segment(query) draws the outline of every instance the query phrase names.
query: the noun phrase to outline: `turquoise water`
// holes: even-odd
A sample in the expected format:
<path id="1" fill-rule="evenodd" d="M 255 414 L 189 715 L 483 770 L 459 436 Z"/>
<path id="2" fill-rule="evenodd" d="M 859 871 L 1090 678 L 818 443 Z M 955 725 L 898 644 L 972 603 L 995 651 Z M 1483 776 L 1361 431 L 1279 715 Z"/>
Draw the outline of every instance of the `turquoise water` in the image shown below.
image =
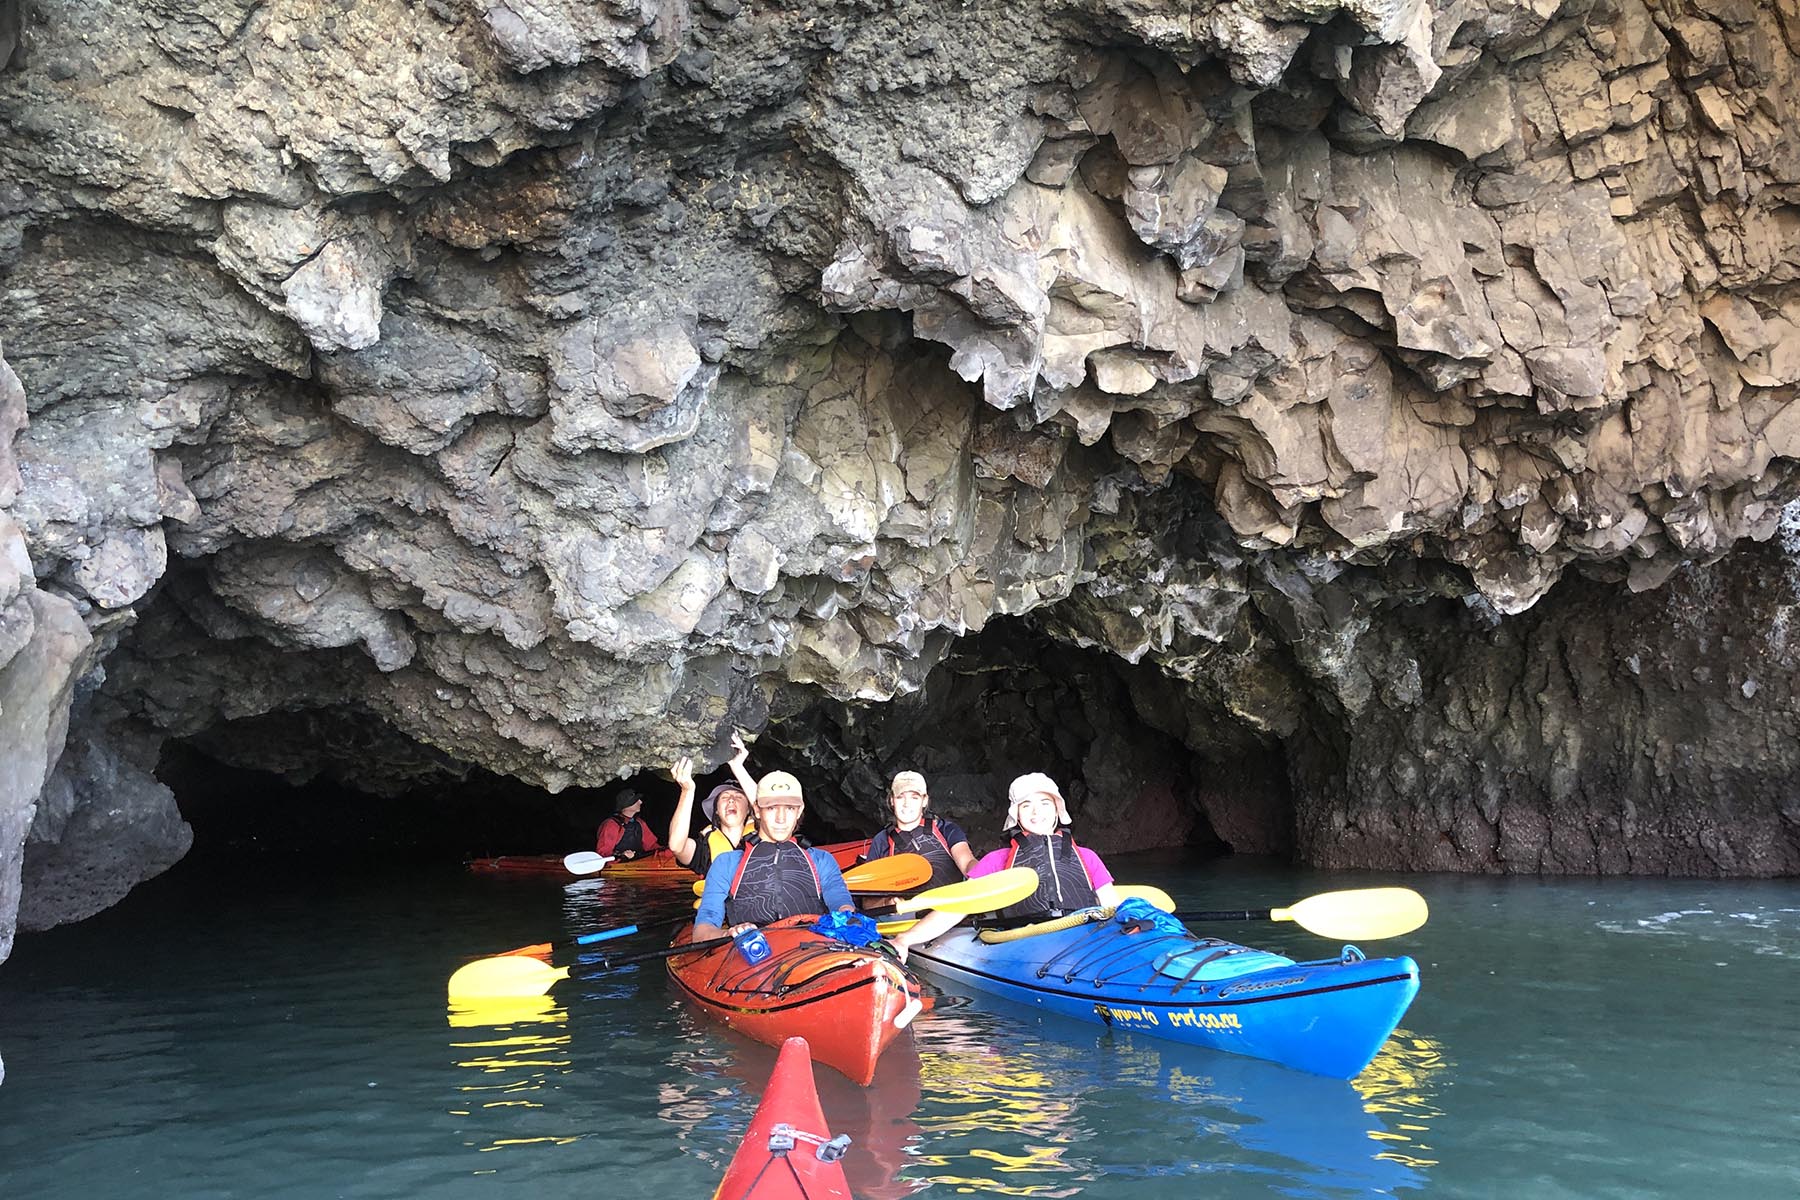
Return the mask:
<path id="1" fill-rule="evenodd" d="M 836 1130 L 854 1138 L 847 1164 L 857 1196 L 1214 1197 L 1795 1197 L 1800 1192 L 1800 887 L 1791 882 L 1544 881 L 1303 873 L 1248 861 L 1188 867 L 1169 857 L 1120 857 L 1111 863 L 1122 881 L 1161 883 L 1187 907 L 1264 907 L 1335 887 L 1409 883 L 1431 900 L 1432 920 L 1414 935 L 1363 948 L 1413 954 L 1424 985 L 1399 1034 L 1366 1073 L 1350 1084 L 951 995 L 891 1049 L 869 1090 L 820 1071 L 821 1098 Z M 699 1019 L 672 996 L 659 962 L 557 987 L 543 1003 L 455 1017 L 445 1010 L 444 979 L 468 957 L 682 909 L 687 898 L 600 877 L 569 884 L 440 873 L 360 879 L 204 878 L 178 870 L 85 925 L 23 938 L 0 972 L 0 1198 L 345 1198 L 711 1196 L 775 1055 Z M 1209 930 L 1307 958 L 1337 949 L 1285 924 Z"/>

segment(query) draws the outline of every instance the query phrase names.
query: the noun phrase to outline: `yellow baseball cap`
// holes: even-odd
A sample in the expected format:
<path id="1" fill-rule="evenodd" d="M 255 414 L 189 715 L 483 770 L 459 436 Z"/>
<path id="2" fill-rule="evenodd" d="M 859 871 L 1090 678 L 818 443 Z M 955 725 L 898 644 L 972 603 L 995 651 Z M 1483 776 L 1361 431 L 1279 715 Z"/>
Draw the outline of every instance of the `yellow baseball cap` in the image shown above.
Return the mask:
<path id="1" fill-rule="evenodd" d="M 795 776 L 785 771 L 775 771 L 767 774 L 758 781 L 756 803 L 759 807 L 777 800 L 786 800 L 802 807 L 804 803 L 801 785 Z"/>

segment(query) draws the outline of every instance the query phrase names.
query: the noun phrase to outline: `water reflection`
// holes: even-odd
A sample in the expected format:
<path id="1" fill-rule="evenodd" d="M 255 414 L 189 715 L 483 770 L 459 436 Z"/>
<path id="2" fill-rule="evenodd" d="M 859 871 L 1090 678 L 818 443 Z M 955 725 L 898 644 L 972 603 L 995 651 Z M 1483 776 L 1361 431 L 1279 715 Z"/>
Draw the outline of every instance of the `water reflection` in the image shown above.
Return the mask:
<path id="1" fill-rule="evenodd" d="M 1349 1083 L 1362 1099 L 1364 1112 L 1377 1119 L 1367 1136 L 1387 1147 L 1376 1157 L 1397 1161 L 1421 1169 L 1438 1164 L 1428 1139 L 1432 1124 L 1445 1115 L 1436 1102 L 1434 1079 L 1449 1066 L 1440 1044 L 1402 1029 L 1397 1031 L 1363 1073 Z"/>
<path id="2" fill-rule="evenodd" d="M 815 1085 L 832 1134 L 848 1134 L 852 1145 L 843 1162 L 851 1193 L 859 1200 L 897 1200 L 929 1185 L 930 1180 L 905 1178 L 901 1172 L 913 1160 L 920 1131 L 912 1118 L 921 1101 L 921 1060 L 911 1037 L 903 1034 L 884 1052 L 870 1087 L 860 1087 L 833 1070 L 814 1067 Z M 704 1155 L 721 1174 L 750 1120 L 776 1061 L 777 1050 L 709 1024 L 705 1037 L 693 1041 L 679 1059 L 682 1077 L 660 1088 L 660 1117 L 678 1129 L 678 1140 Z M 723 1151 L 710 1156 L 700 1147 L 724 1145 Z"/>
<path id="3" fill-rule="evenodd" d="M 464 1104 L 449 1109 L 453 1116 L 473 1118 L 497 1110 L 538 1109 L 546 1116 L 556 1108 L 554 1093 L 574 1067 L 567 1010 L 551 995 L 486 998 L 452 1005 L 447 1012 L 451 1030 L 464 1031 L 450 1040 L 456 1066 L 480 1075 L 457 1086 Z M 521 1115 L 510 1111 L 500 1123 L 505 1135 L 466 1143 L 483 1152 L 526 1146 L 566 1144 L 578 1140 L 581 1134 L 549 1131 L 520 1134 Z"/>
<path id="4" fill-rule="evenodd" d="M 1264 1195 L 1271 1189 L 1290 1195 L 1384 1194 L 1427 1185 L 1429 1124 L 1441 1114 L 1432 1092 L 1444 1056 L 1429 1040 L 1403 1035 L 1393 1040 L 1354 1086 L 1250 1059 L 1055 1020 L 1043 1021 L 981 999 L 946 1002 L 916 1026 L 923 1100 L 916 1118 L 925 1148 L 907 1171 L 919 1180 L 965 1191 L 1041 1197 L 1074 1196 L 1096 1180 L 1118 1176 L 1167 1181 L 1169 1195 L 1191 1193 L 1194 1175 L 1205 1175 L 1211 1194 Z"/>

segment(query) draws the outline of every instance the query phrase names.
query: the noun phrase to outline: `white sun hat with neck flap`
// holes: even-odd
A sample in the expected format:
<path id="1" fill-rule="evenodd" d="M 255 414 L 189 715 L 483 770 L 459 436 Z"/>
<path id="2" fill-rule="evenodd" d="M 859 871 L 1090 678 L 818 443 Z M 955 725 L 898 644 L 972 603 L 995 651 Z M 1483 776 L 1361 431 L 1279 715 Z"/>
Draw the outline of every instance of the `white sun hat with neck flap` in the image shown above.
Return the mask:
<path id="1" fill-rule="evenodd" d="M 1010 829 L 1018 825 L 1018 813 L 1020 805 L 1026 800 L 1039 795 L 1047 796 L 1054 801 L 1059 825 L 1071 824 L 1066 802 L 1057 785 L 1046 773 L 1034 772 L 1015 778 L 1009 787 L 1009 812 L 1004 828 Z"/>

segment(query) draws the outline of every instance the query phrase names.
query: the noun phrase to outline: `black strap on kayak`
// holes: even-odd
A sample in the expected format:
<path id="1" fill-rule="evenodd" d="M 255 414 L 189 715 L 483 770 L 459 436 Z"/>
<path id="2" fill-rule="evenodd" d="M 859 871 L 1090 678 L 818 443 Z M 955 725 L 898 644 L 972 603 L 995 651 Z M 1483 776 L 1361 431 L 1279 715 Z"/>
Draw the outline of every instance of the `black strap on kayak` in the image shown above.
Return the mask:
<path id="1" fill-rule="evenodd" d="M 1059 966 L 1059 960 L 1073 953 L 1076 959 L 1062 971 L 1062 982 L 1071 984 L 1078 975 L 1085 976 L 1091 971 L 1094 986 L 1104 986 L 1112 982 L 1105 972 L 1111 967 L 1123 965 L 1146 970 L 1146 977 L 1136 988 L 1140 993 L 1161 982 L 1173 990 L 1189 985 L 1206 964 L 1250 949 L 1211 938 L 1201 938 L 1191 933 L 1133 933 L 1127 925 L 1098 926 L 1092 931 L 1097 934 L 1107 927 L 1121 936 L 1115 944 L 1073 942 L 1041 965 L 1036 972 L 1038 978 L 1044 977 Z M 1162 974 L 1163 968 L 1189 953 L 1194 953 L 1207 946 L 1215 947 L 1211 953 L 1202 955 L 1184 979 Z M 1163 942 L 1182 943 L 1182 947 L 1166 950 L 1162 961 L 1146 966 L 1141 955 Z"/>

